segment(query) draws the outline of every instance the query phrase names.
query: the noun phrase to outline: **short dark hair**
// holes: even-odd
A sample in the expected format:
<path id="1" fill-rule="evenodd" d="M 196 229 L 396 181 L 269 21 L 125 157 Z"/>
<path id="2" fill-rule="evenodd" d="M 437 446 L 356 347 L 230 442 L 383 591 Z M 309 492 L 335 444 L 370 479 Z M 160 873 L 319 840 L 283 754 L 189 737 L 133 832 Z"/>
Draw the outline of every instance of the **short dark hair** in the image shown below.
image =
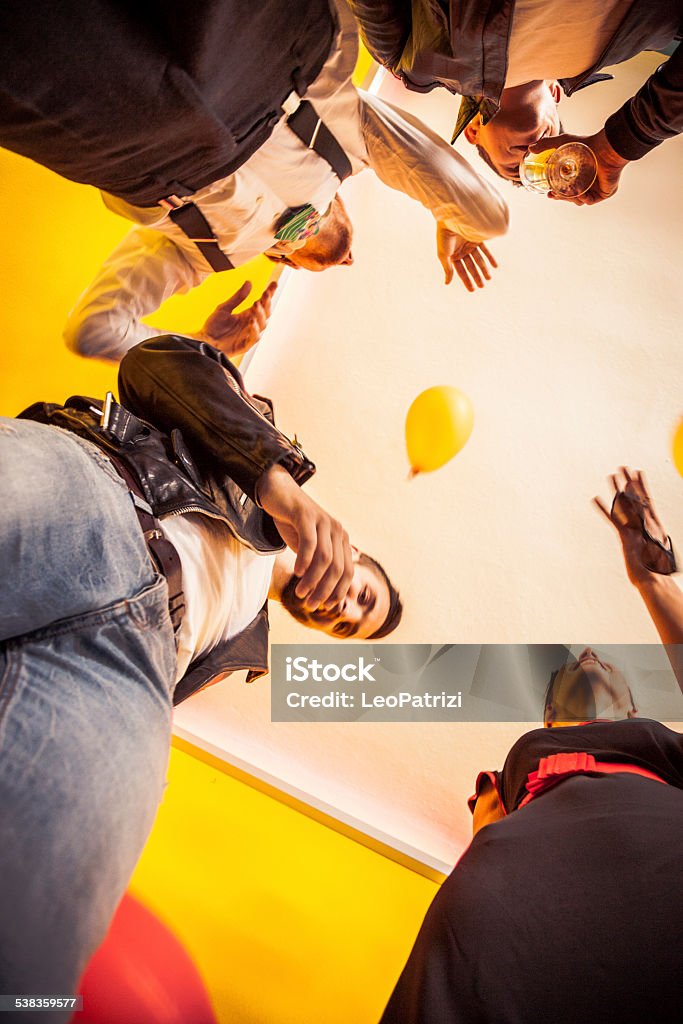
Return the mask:
<path id="1" fill-rule="evenodd" d="M 387 615 L 377 630 L 366 639 L 373 640 L 383 638 L 395 630 L 401 621 L 403 610 L 403 606 L 399 594 L 382 565 L 376 560 L 361 552 L 359 561 L 367 565 L 371 565 L 387 585 L 389 596 L 389 607 Z M 301 607 L 296 598 L 295 589 L 299 581 L 298 577 L 292 576 L 285 585 L 280 596 L 283 607 L 299 622 L 304 625 L 311 626 L 311 621 L 305 610 Z"/>
<path id="2" fill-rule="evenodd" d="M 334 233 L 328 229 L 325 236 L 325 252 L 319 253 L 314 250 L 307 254 L 309 259 L 319 266 L 337 265 L 347 256 L 352 244 L 352 234 L 348 225 L 336 219 L 335 223 L 336 229 Z M 312 237 L 319 239 L 320 235 Z"/>
<path id="3" fill-rule="evenodd" d="M 545 720 L 545 714 L 548 707 L 552 702 L 553 690 L 555 682 L 560 670 L 558 669 L 551 672 L 550 678 L 546 688 L 543 705 L 543 710 L 544 718 Z"/>
<path id="4" fill-rule="evenodd" d="M 366 639 L 372 640 L 382 638 L 393 632 L 398 626 L 401 620 L 403 612 L 403 605 L 399 594 L 382 565 L 376 560 L 367 555 L 361 554 L 361 560 L 366 560 L 373 565 L 385 582 L 389 593 L 389 609 L 384 621 L 376 631 Z"/>
<path id="5" fill-rule="evenodd" d="M 293 618 L 300 623 L 307 626 L 311 624 L 306 612 L 297 601 L 295 590 L 301 578 L 292 574 L 285 584 L 280 595 L 280 602 Z"/>
<path id="6" fill-rule="evenodd" d="M 509 181 L 516 187 L 521 187 L 521 182 L 518 178 L 514 179 L 507 178 L 506 176 L 502 175 L 493 162 L 485 148 L 478 143 L 474 145 L 478 154 L 485 164 L 498 176 L 507 181 Z"/>

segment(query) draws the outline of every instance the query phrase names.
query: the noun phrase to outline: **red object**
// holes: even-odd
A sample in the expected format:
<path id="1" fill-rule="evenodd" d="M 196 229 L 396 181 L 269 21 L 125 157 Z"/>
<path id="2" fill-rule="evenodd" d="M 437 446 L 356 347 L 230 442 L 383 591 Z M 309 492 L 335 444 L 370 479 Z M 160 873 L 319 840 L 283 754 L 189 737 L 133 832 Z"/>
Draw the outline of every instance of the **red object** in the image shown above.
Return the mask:
<path id="1" fill-rule="evenodd" d="M 103 944 L 90 960 L 77 991 L 83 996 L 83 1010 L 72 1017 L 72 1024 L 218 1024 L 204 984 L 195 965 L 177 938 L 156 916 L 127 894 L 119 906 Z"/>
<path id="2" fill-rule="evenodd" d="M 633 764 L 625 763 L 597 762 L 593 755 L 585 752 L 562 752 L 540 759 L 538 769 L 528 775 L 526 787 L 528 795 L 519 804 L 520 809 L 541 793 L 567 778 L 579 774 L 596 774 L 600 775 L 620 773 L 635 774 L 665 784 L 663 779 L 649 770 Z"/>
<path id="3" fill-rule="evenodd" d="M 473 795 L 468 798 L 467 803 L 469 810 L 473 814 L 479 795 L 480 785 L 483 779 L 487 778 L 491 783 L 498 796 L 500 806 L 504 816 L 508 813 L 504 805 L 503 799 L 499 787 L 497 775 L 492 771 L 487 770 L 479 772 L 475 784 L 475 791 Z"/>

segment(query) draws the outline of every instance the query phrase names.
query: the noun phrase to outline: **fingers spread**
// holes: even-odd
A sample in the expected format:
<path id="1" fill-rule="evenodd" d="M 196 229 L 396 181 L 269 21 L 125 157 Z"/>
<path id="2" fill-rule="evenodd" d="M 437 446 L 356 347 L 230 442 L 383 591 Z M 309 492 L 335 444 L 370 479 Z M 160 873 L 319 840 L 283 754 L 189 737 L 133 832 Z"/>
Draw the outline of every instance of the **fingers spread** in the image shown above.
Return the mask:
<path id="1" fill-rule="evenodd" d="M 469 277 L 466 269 L 461 260 L 458 260 L 454 265 L 455 270 L 459 278 L 469 292 L 474 292 L 475 289 Z"/>
<path id="2" fill-rule="evenodd" d="M 352 550 L 347 533 L 344 530 L 341 540 L 344 564 L 342 573 L 336 585 L 325 602 L 329 605 L 336 605 L 341 603 L 347 595 L 350 586 L 353 579 L 354 565 L 353 561 Z"/>
<path id="3" fill-rule="evenodd" d="M 608 521 L 612 522 L 611 512 L 604 503 L 600 497 L 597 496 L 593 498 L 593 503 L 607 519 Z"/>
<path id="4" fill-rule="evenodd" d="M 259 300 L 254 306 L 258 311 L 262 320 L 261 330 L 263 329 L 271 313 L 272 300 L 277 286 L 276 282 L 272 282 L 263 293 Z"/>
<path id="5" fill-rule="evenodd" d="M 268 314 L 270 312 L 272 301 L 277 290 L 277 282 L 273 281 L 267 287 L 261 296 L 261 300 L 266 307 Z"/>
<path id="6" fill-rule="evenodd" d="M 297 535 L 297 556 L 293 572 L 295 576 L 299 577 L 300 581 L 295 590 L 296 596 L 303 598 L 308 592 L 310 587 L 304 586 L 302 578 L 309 568 L 316 552 L 317 546 L 317 532 L 315 516 L 310 515 L 300 515 L 296 523 Z"/>
<path id="7" fill-rule="evenodd" d="M 487 258 L 492 267 L 497 268 L 498 266 L 497 262 L 493 255 L 483 241 L 479 246 L 479 248 L 484 254 Z"/>
<path id="8" fill-rule="evenodd" d="M 245 281 L 239 290 L 221 304 L 219 308 L 230 312 L 247 299 L 252 289 L 252 285 L 250 281 Z"/>
<path id="9" fill-rule="evenodd" d="M 260 303 L 257 303 L 252 309 L 252 321 L 259 334 L 265 329 L 268 318 L 266 312 Z"/>
<path id="10" fill-rule="evenodd" d="M 449 256 L 444 256 L 440 255 L 439 259 L 445 274 L 445 284 L 448 285 L 452 281 L 453 275 L 453 269 L 451 260 Z"/>
<path id="11" fill-rule="evenodd" d="M 636 479 L 643 495 L 648 502 L 652 505 L 653 503 L 651 495 L 646 480 L 644 473 L 639 470 L 636 473 Z"/>
<path id="12" fill-rule="evenodd" d="M 474 283 L 478 288 L 484 288 L 484 283 L 472 255 L 467 255 L 463 260 Z"/>
<path id="13" fill-rule="evenodd" d="M 327 570 L 307 600 L 307 606 L 314 608 L 324 604 L 337 605 L 344 599 L 351 583 L 352 571 L 347 575 L 346 566 L 345 547 L 348 547 L 348 537 L 343 543 L 343 536 L 344 532 L 336 522 L 331 536 L 332 546 L 332 551 Z M 337 599 L 333 597 L 338 592 Z"/>
<path id="14" fill-rule="evenodd" d="M 491 275 L 485 260 L 478 248 L 472 252 L 472 258 L 475 262 L 486 280 L 491 280 Z"/>
<path id="15" fill-rule="evenodd" d="M 295 590 L 296 595 L 310 605 L 312 593 L 323 578 L 329 566 L 333 556 L 333 548 L 329 531 L 323 521 L 316 524 L 314 548 L 306 567 L 299 571 L 298 558 L 294 573 L 301 578 Z"/>

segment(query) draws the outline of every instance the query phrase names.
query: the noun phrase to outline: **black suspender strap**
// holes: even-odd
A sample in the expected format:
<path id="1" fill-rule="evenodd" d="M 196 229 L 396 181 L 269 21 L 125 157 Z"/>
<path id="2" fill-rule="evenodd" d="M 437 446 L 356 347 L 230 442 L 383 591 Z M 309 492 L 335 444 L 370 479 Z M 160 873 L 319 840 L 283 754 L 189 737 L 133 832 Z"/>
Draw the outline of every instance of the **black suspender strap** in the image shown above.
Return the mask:
<path id="1" fill-rule="evenodd" d="M 303 100 L 287 119 L 288 126 L 306 146 L 314 151 L 327 162 L 341 182 L 352 174 L 352 168 L 348 157 L 335 137 L 319 117 L 310 101 Z M 215 272 L 233 269 L 233 264 L 220 248 L 214 233 L 200 209 L 191 201 L 171 209 L 169 215 L 174 222 L 197 247 L 204 258 Z M 167 208 L 181 202 L 174 195 L 160 203 Z"/>
<path id="2" fill-rule="evenodd" d="M 204 258 L 214 271 L 218 272 L 233 269 L 233 264 L 220 248 L 216 238 L 208 222 L 200 210 L 194 203 L 189 202 L 170 211 L 169 215 L 174 222 L 195 244 Z"/>
<path id="3" fill-rule="evenodd" d="M 287 118 L 287 124 L 296 135 L 308 148 L 313 150 L 329 164 L 333 171 L 341 181 L 352 174 L 352 167 L 346 154 L 337 140 L 319 117 L 310 101 L 302 100 L 295 111 Z"/>

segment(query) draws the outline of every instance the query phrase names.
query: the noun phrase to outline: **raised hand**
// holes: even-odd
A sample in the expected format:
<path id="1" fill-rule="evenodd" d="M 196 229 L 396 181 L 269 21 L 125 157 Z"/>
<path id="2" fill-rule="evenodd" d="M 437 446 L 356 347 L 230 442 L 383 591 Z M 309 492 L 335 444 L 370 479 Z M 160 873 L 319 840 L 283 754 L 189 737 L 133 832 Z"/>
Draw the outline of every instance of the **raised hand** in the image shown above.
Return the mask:
<path id="1" fill-rule="evenodd" d="M 609 478 L 615 491 L 610 509 L 599 497 L 594 498 L 594 503 L 616 529 L 622 544 L 627 573 L 632 584 L 638 585 L 652 573 L 669 574 L 676 568 L 670 539 L 657 514 L 643 474 L 624 466 Z"/>
<path id="2" fill-rule="evenodd" d="M 312 610 L 324 604 L 332 606 L 340 604 L 346 596 L 353 578 L 353 560 L 348 535 L 340 523 L 301 490 L 299 486 L 282 466 L 276 464 L 268 469 L 259 480 L 257 489 L 258 503 L 273 519 L 282 539 L 297 556 L 293 574 L 300 578 L 294 593 Z"/>
<path id="3" fill-rule="evenodd" d="M 445 273 L 445 284 L 450 284 L 455 273 L 469 292 L 475 292 L 475 287 L 483 289 L 485 281 L 492 280 L 488 264 L 497 269 L 497 262 L 484 243 L 469 242 L 461 236 L 447 228 L 443 223 L 437 222 L 437 255 Z"/>
<path id="4" fill-rule="evenodd" d="M 246 281 L 235 294 L 219 305 L 209 317 L 200 331 L 192 336 L 199 340 L 205 341 L 217 348 L 230 358 L 244 354 L 258 341 L 267 324 L 270 315 L 272 301 L 277 286 L 274 282 L 268 285 L 260 298 L 249 307 L 240 313 L 234 313 L 235 308 L 246 300 L 252 289 L 251 282 Z"/>
<path id="5" fill-rule="evenodd" d="M 555 137 L 545 137 L 530 147 L 530 152 L 542 152 L 572 142 L 582 143 L 592 149 L 597 161 L 597 175 L 594 183 L 582 196 L 568 199 L 550 192 L 548 198 L 574 203 L 576 205 L 593 205 L 611 197 L 618 189 L 621 174 L 628 161 L 619 156 L 612 148 L 603 129 L 592 136 L 578 136 L 565 134 Z"/>

